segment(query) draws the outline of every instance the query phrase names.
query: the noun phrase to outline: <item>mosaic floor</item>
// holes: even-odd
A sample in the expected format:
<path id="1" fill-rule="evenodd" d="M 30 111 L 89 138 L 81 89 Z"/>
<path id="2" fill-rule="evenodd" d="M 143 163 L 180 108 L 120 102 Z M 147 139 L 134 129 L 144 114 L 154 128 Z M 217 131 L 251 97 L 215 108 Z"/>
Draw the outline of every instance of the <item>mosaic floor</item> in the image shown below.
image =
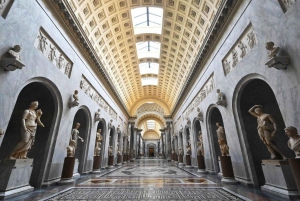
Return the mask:
<path id="1" fill-rule="evenodd" d="M 124 167 L 113 172 L 107 175 L 108 176 L 114 176 L 121 177 L 126 176 L 133 177 L 178 177 L 176 176 L 185 177 L 194 176 L 174 166 L 168 166 L 166 167 L 162 166 L 156 167 L 158 166 L 145 166 L 147 167 L 141 166 L 137 166 L 139 167 Z"/>
<path id="2" fill-rule="evenodd" d="M 144 188 L 140 189 L 124 188 L 114 189 L 116 188 L 72 188 L 53 197 L 45 200 L 49 201 L 68 200 L 78 201 L 76 200 L 90 200 L 88 201 L 101 200 L 103 201 L 108 200 L 127 200 L 138 201 L 147 200 L 207 200 L 205 201 L 235 200 L 237 201 L 242 199 L 236 196 L 221 188 L 183 188 L 166 188 L 162 189 L 154 188 Z"/>

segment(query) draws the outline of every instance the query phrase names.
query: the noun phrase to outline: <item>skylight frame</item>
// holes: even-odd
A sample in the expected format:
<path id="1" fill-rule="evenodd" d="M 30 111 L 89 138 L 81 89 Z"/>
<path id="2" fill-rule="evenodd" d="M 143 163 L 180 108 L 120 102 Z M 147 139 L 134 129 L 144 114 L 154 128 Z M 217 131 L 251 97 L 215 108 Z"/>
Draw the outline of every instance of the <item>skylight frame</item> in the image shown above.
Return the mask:
<path id="1" fill-rule="evenodd" d="M 160 42 L 152 41 L 144 41 L 136 43 L 136 47 L 137 51 L 138 59 L 145 58 L 155 58 L 159 59 L 160 58 L 160 54 L 161 44 Z"/>
<path id="2" fill-rule="evenodd" d="M 133 26 L 134 32 L 135 35 L 140 34 L 149 33 L 160 34 L 162 33 L 163 13 L 163 9 L 158 7 L 141 7 L 137 8 L 131 9 L 131 13 Z"/>
<path id="3" fill-rule="evenodd" d="M 149 77 L 142 77 L 141 80 L 142 86 L 147 86 L 149 85 L 158 86 L 158 78 L 156 77 L 152 77 L 153 76 Z"/>
<path id="4" fill-rule="evenodd" d="M 148 130 L 154 130 L 155 129 L 155 125 L 157 123 L 153 120 L 147 120 L 147 126 Z"/>
<path id="5" fill-rule="evenodd" d="M 159 71 L 159 64 L 154 62 L 143 62 L 145 63 L 140 63 L 139 66 L 140 74 L 142 75 L 149 74 L 153 74 L 158 75 Z"/>

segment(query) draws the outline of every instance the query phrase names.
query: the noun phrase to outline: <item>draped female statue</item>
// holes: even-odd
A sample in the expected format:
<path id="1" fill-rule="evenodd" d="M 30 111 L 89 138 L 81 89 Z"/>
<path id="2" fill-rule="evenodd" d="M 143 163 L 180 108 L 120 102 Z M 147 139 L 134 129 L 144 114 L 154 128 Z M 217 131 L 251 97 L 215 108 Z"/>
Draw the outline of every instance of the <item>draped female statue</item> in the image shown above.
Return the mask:
<path id="1" fill-rule="evenodd" d="M 9 155 L 9 159 L 27 159 L 27 155 L 29 151 L 34 143 L 35 135 L 36 133 L 37 125 L 44 127 L 43 123 L 40 120 L 41 114 L 42 116 L 42 112 L 40 109 L 36 110 L 38 107 L 38 101 L 35 101 L 30 103 L 29 108 L 23 112 L 22 120 L 21 123 L 22 123 L 21 130 L 21 139 L 20 141 L 13 150 L 11 154 Z"/>

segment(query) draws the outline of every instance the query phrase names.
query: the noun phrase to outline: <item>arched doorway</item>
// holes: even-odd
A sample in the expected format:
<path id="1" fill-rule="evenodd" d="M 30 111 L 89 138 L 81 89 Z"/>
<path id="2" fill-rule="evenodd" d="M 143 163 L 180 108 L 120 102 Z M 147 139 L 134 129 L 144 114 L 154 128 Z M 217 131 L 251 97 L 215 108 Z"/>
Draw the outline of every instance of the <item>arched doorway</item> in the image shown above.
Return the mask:
<path id="1" fill-rule="evenodd" d="M 274 140 L 279 148 L 285 155 L 287 157 L 294 158 L 293 152 L 289 149 L 287 145 L 288 137 L 284 133 L 285 125 L 274 93 L 270 86 L 264 81 L 260 79 L 252 79 L 245 83 L 238 94 L 237 105 L 237 109 L 245 142 L 245 146 L 248 147 L 248 154 L 249 162 L 250 166 L 252 166 L 251 170 L 253 179 L 257 181 L 260 186 L 265 184 L 265 180 L 261 165 L 261 160 L 266 159 L 270 159 L 270 154 L 267 149 L 263 142 L 260 140 L 257 129 L 257 119 L 248 113 L 249 109 L 255 105 L 261 105 L 263 108 L 263 112 L 266 113 L 271 114 L 275 120 L 277 124 L 277 132 L 275 135 Z"/>
<path id="2" fill-rule="evenodd" d="M 61 100 L 58 101 L 58 97 L 60 97 L 57 90 L 56 92 L 52 91 L 52 87 L 45 84 L 48 81 L 44 80 L 44 82 L 37 81 L 31 83 L 27 85 L 21 90 L 19 94 L 7 128 L 6 130 L 6 134 L 1 145 L 0 152 L 0 160 L 5 159 L 12 151 L 21 139 L 21 135 L 20 131 L 21 127 L 21 121 L 24 110 L 26 110 L 29 108 L 29 104 L 34 101 L 38 101 L 39 104 L 38 109 L 41 109 L 43 113 L 41 117 L 41 121 L 46 127 L 42 127 L 38 126 L 35 135 L 34 143 L 28 153 L 27 157 L 33 159 L 33 168 L 30 179 L 30 185 L 34 187 L 40 187 L 46 176 L 49 167 L 49 163 L 53 154 L 54 145 L 57 133 L 55 127 L 57 120 L 60 116 L 58 105 L 61 105 Z"/>
<path id="3" fill-rule="evenodd" d="M 105 154 L 105 150 L 106 134 L 106 126 L 105 119 L 102 118 L 99 122 L 97 126 L 97 132 L 100 128 L 101 130 L 102 139 L 101 143 L 100 162 L 100 168 L 105 167 L 105 162 L 104 158 L 105 158 L 104 152 Z"/>
<path id="4" fill-rule="evenodd" d="M 217 107 L 213 107 L 209 110 L 208 119 L 209 129 L 210 135 L 210 139 L 211 149 L 212 161 L 214 165 L 214 169 L 216 173 L 220 172 L 219 162 L 218 161 L 218 157 L 221 156 L 221 153 L 219 145 L 218 140 L 217 132 L 215 131 L 219 128 L 216 125 L 216 123 L 219 123 L 222 127 L 223 125 L 225 132 L 225 136 L 226 134 L 226 128 L 224 125 L 221 113 Z"/>
<path id="5" fill-rule="evenodd" d="M 151 157 L 155 157 L 157 155 L 156 150 L 156 144 L 152 143 L 148 143 L 150 144 L 147 144 L 147 148 L 148 156 Z"/>
<path id="6" fill-rule="evenodd" d="M 77 159 L 78 159 L 78 171 L 80 174 L 85 172 L 85 167 L 87 158 L 88 150 L 87 150 L 89 146 L 90 120 L 89 116 L 90 116 L 88 111 L 87 108 L 83 107 L 81 107 L 76 113 L 73 122 L 73 128 L 75 127 L 76 123 L 80 123 L 80 126 L 78 130 L 79 132 L 79 136 L 84 139 L 84 142 L 82 142 L 79 140 L 78 139 L 77 149 L 76 149 L 74 157 Z"/>

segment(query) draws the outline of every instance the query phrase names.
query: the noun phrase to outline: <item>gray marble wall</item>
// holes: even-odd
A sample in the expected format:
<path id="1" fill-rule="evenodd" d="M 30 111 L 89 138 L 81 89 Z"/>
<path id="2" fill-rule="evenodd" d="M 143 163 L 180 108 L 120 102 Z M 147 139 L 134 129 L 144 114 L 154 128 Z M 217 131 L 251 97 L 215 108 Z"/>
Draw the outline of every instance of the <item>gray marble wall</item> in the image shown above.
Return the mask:
<path id="1" fill-rule="evenodd" d="M 299 113 L 300 105 L 299 98 L 300 100 L 300 70 L 299 66 L 300 60 L 299 54 L 300 50 L 300 21 L 300 1 L 296 1 L 296 3 L 284 13 L 280 6 L 278 1 L 274 0 L 258 1 L 260 0 L 246 0 L 240 2 L 238 9 L 229 21 L 222 32 L 221 36 L 204 65 L 201 74 L 177 112 L 173 117 L 175 119 L 183 119 L 183 114 L 207 79 L 213 72 L 215 85 L 214 92 L 209 94 L 199 105 L 194 106 L 194 110 L 188 115 L 191 120 L 197 118 L 197 113 L 196 108 L 199 107 L 203 113 L 204 117 L 204 121 L 200 123 L 203 135 L 205 150 L 206 167 L 209 171 L 217 173 L 218 169 L 215 159 L 216 156 L 212 138 L 213 133 L 211 131 L 215 129 L 214 125 L 210 125 L 210 112 L 213 107 L 217 107 L 220 111 L 224 122 L 224 126 L 232 160 L 235 176 L 243 182 L 258 185 L 258 180 L 252 161 L 249 144 L 246 137 L 246 131 L 242 123 L 241 112 L 246 113 L 238 109 L 244 104 L 239 101 L 243 91 L 244 86 L 250 81 L 254 79 L 260 79 L 265 81 L 271 88 L 275 95 L 285 125 L 288 126 L 292 125 L 300 129 Z M 227 54 L 238 40 L 241 35 L 251 22 L 256 35 L 257 44 L 226 76 L 223 69 L 222 61 Z M 274 68 L 268 68 L 265 64 L 268 60 L 265 45 L 266 41 L 272 41 L 281 48 L 279 55 L 290 55 L 291 63 L 287 70 L 277 70 Z M 287 156 L 292 157 L 285 143 L 288 139 L 285 135 L 283 130 L 278 130 L 275 139 L 276 142 L 284 141 L 280 148 L 285 151 Z M 225 94 L 227 101 L 227 107 L 220 106 L 216 105 L 216 95 L 215 90 L 219 88 Z M 177 124 L 175 130 L 179 131 L 182 125 L 184 128 L 184 123 Z M 256 146 L 265 146 L 259 139 Z M 270 108 L 266 113 L 272 113 L 273 112 Z M 255 118 L 253 117 L 253 126 L 255 126 Z M 258 135 L 256 132 L 251 135 Z"/>
<path id="2" fill-rule="evenodd" d="M 97 125 L 94 119 L 95 112 L 100 108 L 99 105 L 80 89 L 80 81 L 83 74 L 90 83 L 101 95 L 110 106 L 124 122 L 128 122 L 128 115 L 124 114 L 102 83 L 96 78 L 95 73 L 90 67 L 91 63 L 87 59 L 69 31 L 54 11 L 52 11 L 43 1 L 29 0 L 27 1 L 15 1 L 5 19 L 0 16 L 0 55 L 2 55 L 15 45 L 18 44 L 23 48 L 20 53 L 22 61 L 26 66 L 21 70 L 6 72 L 0 69 L 0 110 L 2 115 L 0 117 L 0 128 L 6 130 L 16 103 L 19 94 L 24 87 L 30 83 L 35 82 L 41 83 L 47 87 L 52 94 L 56 109 L 55 113 L 56 115 L 51 124 L 45 126 L 50 128 L 51 137 L 47 151 L 44 156 L 40 159 L 44 161 L 41 175 L 43 182 L 55 179 L 60 177 L 64 159 L 66 156 L 66 146 L 68 145 L 74 117 L 79 108 L 85 108 L 88 118 L 88 132 L 86 140 L 87 145 L 84 165 L 81 172 L 89 172 L 92 168 L 92 164 Z M 63 73 L 46 57 L 34 45 L 35 41 L 41 27 L 43 28 L 72 62 L 73 66 L 70 78 Z M 68 104 L 75 89 L 79 91 L 79 107 L 69 108 Z M 101 115 L 107 123 L 111 118 L 110 114 L 101 109 Z M 0 138 L 0 150 L 4 139 L 10 136 L 7 130 L 7 134 Z M 114 122 L 115 126 L 124 124 L 117 118 Z M 36 101 L 30 99 L 29 93 L 26 102 Z M 47 108 L 47 105 L 40 105 L 41 109 Z M 42 116 L 42 120 L 48 117 Z"/>

